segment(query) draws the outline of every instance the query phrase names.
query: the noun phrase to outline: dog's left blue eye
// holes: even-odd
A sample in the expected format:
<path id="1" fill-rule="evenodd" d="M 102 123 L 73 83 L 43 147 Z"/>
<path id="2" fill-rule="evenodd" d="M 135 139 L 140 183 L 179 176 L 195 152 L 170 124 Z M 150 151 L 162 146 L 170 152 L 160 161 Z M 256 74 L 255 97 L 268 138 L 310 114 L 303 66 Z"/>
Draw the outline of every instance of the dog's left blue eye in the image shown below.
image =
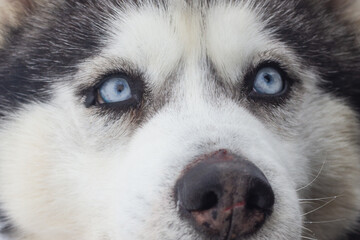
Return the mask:
<path id="1" fill-rule="evenodd" d="M 99 94 L 100 102 L 105 103 L 113 103 L 122 102 L 128 100 L 132 98 L 132 92 L 128 82 L 126 79 L 119 76 L 114 77 L 110 78 L 103 83 L 99 89 Z"/>
<path id="2" fill-rule="evenodd" d="M 266 67 L 259 70 L 255 78 L 254 85 L 253 89 L 256 93 L 266 95 L 275 95 L 281 93 L 284 89 L 285 84 L 283 80 L 282 75 L 274 68 L 268 67 Z"/>

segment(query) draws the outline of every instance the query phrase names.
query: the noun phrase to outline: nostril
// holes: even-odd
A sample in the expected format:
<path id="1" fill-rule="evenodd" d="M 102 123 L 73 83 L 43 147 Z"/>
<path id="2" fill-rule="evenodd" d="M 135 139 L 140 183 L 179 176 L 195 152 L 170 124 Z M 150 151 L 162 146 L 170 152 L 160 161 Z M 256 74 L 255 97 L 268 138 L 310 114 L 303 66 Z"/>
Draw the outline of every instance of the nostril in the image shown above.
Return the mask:
<path id="1" fill-rule="evenodd" d="M 271 215 L 275 199 L 271 186 L 265 176 L 259 168 L 252 163 L 242 158 L 227 151 L 219 151 L 212 154 L 203 156 L 194 163 L 194 165 L 190 165 L 176 183 L 175 188 L 175 198 L 178 208 L 180 216 L 191 223 L 196 230 L 203 234 L 209 239 L 238 239 L 258 231 L 265 222 L 267 217 Z"/>
<path id="2" fill-rule="evenodd" d="M 217 166 L 213 164 L 200 163 L 190 169 L 177 181 L 175 189 L 176 189 L 176 197 L 182 209 L 188 212 L 205 211 L 217 206 L 218 203 L 221 199 L 223 188 L 222 184 L 220 180 L 219 170 Z"/>
<path id="3" fill-rule="evenodd" d="M 210 192 L 205 192 L 201 199 L 201 203 L 200 208 L 195 211 L 204 211 L 209 210 L 216 207 L 219 201 L 218 197 L 216 193 L 212 191 L 208 191 Z"/>
<path id="4" fill-rule="evenodd" d="M 266 182 L 261 179 L 257 178 L 254 178 L 249 181 L 249 186 L 247 196 L 247 208 L 250 209 L 259 209 L 264 211 L 267 212 L 271 211 L 274 204 L 274 194 L 270 185 Z"/>

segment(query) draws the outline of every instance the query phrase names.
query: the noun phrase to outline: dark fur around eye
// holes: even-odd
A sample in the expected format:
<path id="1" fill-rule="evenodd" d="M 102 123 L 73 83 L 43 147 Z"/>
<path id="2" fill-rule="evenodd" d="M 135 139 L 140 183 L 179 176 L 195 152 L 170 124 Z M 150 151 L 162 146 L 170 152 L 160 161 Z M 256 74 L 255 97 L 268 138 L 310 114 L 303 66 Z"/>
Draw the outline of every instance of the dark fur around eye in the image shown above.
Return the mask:
<path id="1" fill-rule="evenodd" d="M 253 102 L 260 102 L 264 104 L 268 104 L 279 105 L 285 102 L 290 97 L 291 93 L 291 89 L 295 81 L 293 78 L 291 78 L 285 69 L 280 63 L 272 61 L 264 61 L 259 64 L 254 68 L 250 68 L 245 76 L 242 88 L 244 91 L 248 99 Z M 270 95 L 259 93 L 254 90 L 254 86 L 257 75 L 260 71 L 265 68 L 270 68 L 274 69 L 281 75 L 284 85 L 282 91 L 278 93 L 274 94 L 268 94 Z"/>
<path id="2" fill-rule="evenodd" d="M 101 76 L 97 81 L 98 83 L 91 87 L 81 91 L 83 96 L 85 96 L 85 101 L 84 103 L 86 108 L 96 107 L 100 109 L 107 110 L 124 112 L 133 108 L 138 108 L 141 103 L 143 97 L 144 91 L 144 86 L 141 74 L 129 74 L 122 72 L 111 72 Z M 99 90 L 102 85 L 108 80 L 116 77 L 126 79 L 131 89 L 132 95 L 130 99 L 124 101 L 111 103 L 104 103 L 99 101 Z"/>

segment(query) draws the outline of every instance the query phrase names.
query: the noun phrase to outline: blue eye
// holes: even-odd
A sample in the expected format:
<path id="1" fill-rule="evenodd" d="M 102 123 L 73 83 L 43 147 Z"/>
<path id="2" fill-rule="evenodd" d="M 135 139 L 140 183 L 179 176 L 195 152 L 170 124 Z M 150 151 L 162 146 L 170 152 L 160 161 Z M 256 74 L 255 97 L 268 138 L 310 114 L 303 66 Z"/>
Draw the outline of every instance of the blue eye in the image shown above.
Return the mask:
<path id="1" fill-rule="evenodd" d="M 122 102 L 128 100 L 132 98 L 132 93 L 131 89 L 127 80 L 119 76 L 114 77 L 108 79 L 108 80 L 103 83 L 99 89 L 99 94 L 98 99 L 100 103 L 115 103 Z"/>
<path id="2" fill-rule="evenodd" d="M 285 87 L 285 83 L 283 79 L 281 74 L 275 69 L 270 67 L 266 67 L 261 69 L 260 69 L 257 74 L 254 82 L 254 86 L 253 88 L 255 92 L 260 94 L 267 95 L 275 95 L 280 93 L 283 92 L 283 91 Z"/>

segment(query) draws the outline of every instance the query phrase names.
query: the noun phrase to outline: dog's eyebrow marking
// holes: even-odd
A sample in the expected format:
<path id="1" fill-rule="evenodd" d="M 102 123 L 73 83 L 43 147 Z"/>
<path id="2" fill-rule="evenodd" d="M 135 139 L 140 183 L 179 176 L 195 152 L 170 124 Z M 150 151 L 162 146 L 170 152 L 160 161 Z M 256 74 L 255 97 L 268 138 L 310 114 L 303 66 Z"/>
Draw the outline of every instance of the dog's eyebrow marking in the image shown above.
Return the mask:
<path id="1" fill-rule="evenodd" d="M 111 13 L 105 16 L 97 12 L 92 8 L 100 8 L 102 12 L 111 11 L 102 3 L 97 3 L 89 6 L 91 1 L 82 1 L 82 4 L 67 4 L 60 2 L 58 8 L 54 8 L 43 14 L 48 17 L 45 24 L 40 25 L 38 20 L 31 19 L 11 35 L 5 48 L 0 49 L 0 58 L 2 62 L 0 65 L 0 93 L 1 99 L 0 112 L 4 112 L 8 109 L 15 109 L 25 103 L 38 102 L 48 102 L 53 96 L 50 82 L 43 80 L 61 77 L 76 72 L 78 63 L 97 54 L 100 50 L 102 45 L 102 39 L 106 38 L 107 34 L 105 28 L 95 27 L 95 23 L 99 22 L 104 23 L 106 18 L 111 18 Z M 55 16 L 47 16 L 51 14 Z M 86 16 L 81 18 L 78 16 Z M 50 25 L 47 21 L 51 21 Z M 69 23 L 64 25 L 64 22 Z"/>

